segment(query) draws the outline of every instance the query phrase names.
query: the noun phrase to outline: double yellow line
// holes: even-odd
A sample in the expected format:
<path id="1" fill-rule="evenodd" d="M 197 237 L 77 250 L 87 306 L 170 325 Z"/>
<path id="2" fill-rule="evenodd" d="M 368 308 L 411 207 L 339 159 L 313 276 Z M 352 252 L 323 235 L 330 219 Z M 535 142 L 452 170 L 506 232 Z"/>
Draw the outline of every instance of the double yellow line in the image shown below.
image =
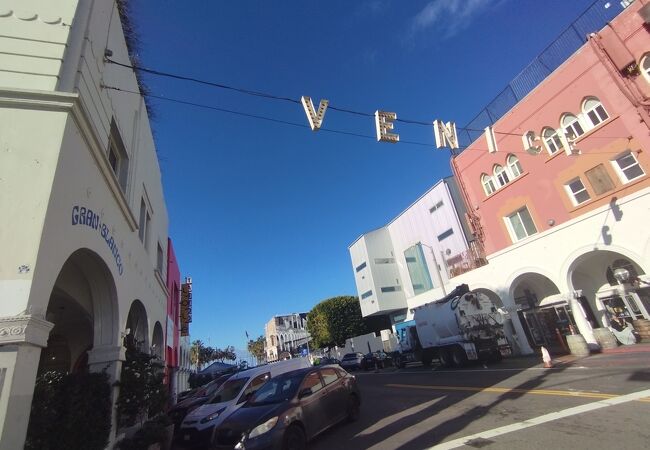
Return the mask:
<path id="1" fill-rule="evenodd" d="M 530 395 L 537 395 L 558 396 L 580 398 L 607 399 L 615 398 L 620 396 L 620 394 L 610 394 L 580 391 L 576 391 L 541 389 L 526 389 L 510 388 L 488 387 L 449 386 L 427 385 L 392 384 L 386 384 L 385 387 L 419 389 L 441 391 L 454 391 L 503 394 L 512 393 Z M 650 402 L 650 398 L 644 398 L 637 401 Z"/>

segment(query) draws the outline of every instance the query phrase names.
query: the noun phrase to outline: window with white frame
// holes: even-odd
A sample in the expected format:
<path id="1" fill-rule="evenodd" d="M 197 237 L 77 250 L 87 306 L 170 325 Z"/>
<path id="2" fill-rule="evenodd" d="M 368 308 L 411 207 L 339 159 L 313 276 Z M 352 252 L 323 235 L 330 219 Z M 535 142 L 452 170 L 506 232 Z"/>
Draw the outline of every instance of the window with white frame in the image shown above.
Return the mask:
<path id="1" fill-rule="evenodd" d="M 546 147 L 550 154 L 554 154 L 558 151 L 563 148 L 562 142 L 556 130 L 551 128 L 544 128 L 542 132 L 543 139 Z"/>
<path id="2" fill-rule="evenodd" d="M 122 192 L 126 193 L 128 173 L 129 159 L 115 120 L 113 118 L 111 125 L 107 155 L 109 163 L 117 179 Z"/>
<path id="3" fill-rule="evenodd" d="M 483 186 L 485 192 L 488 196 L 495 192 L 496 190 L 492 177 L 488 176 L 487 174 L 483 174 L 481 177 L 481 182 Z"/>
<path id="4" fill-rule="evenodd" d="M 644 55 L 641 59 L 639 66 L 640 70 L 642 74 L 646 79 L 646 80 L 650 82 L 650 53 Z"/>
<path id="5" fill-rule="evenodd" d="M 150 230 L 151 216 L 145 200 L 146 199 L 142 198 L 141 203 L 139 219 L 139 228 L 138 232 L 140 240 L 144 245 L 147 250 L 148 248 L 148 238 Z"/>
<path id="6" fill-rule="evenodd" d="M 632 181 L 645 175 L 645 173 L 641 167 L 634 153 L 628 150 L 616 158 L 612 163 L 619 176 L 624 183 Z"/>
<path id="7" fill-rule="evenodd" d="M 515 155 L 509 155 L 507 158 L 507 164 L 511 174 L 512 174 L 513 178 L 516 178 L 520 176 L 523 172 L 521 165 L 518 159 Z"/>
<path id="8" fill-rule="evenodd" d="M 563 115 L 561 121 L 561 125 L 564 130 L 567 137 L 572 140 L 576 139 L 585 133 L 584 129 L 578 117 L 572 114 L 568 113 Z"/>
<path id="9" fill-rule="evenodd" d="M 162 244 L 158 243 L 157 246 L 156 265 L 156 269 L 159 273 L 160 275 L 163 279 L 165 278 L 164 273 L 164 256 Z"/>
<path id="10" fill-rule="evenodd" d="M 579 205 L 589 200 L 590 196 L 583 183 L 579 177 L 572 180 L 565 185 L 565 188 L 571 199 L 574 205 Z"/>
<path id="11" fill-rule="evenodd" d="M 590 97 L 584 100 L 583 107 L 583 113 L 585 117 L 587 117 L 590 124 L 592 128 L 597 126 L 601 123 L 608 119 L 609 117 L 603 105 L 596 97 Z"/>
<path id="12" fill-rule="evenodd" d="M 499 186 L 501 187 L 505 185 L 510 181 L 507 173 L 502 166 L 499 165 L 495 165 L 493 170 L 494 176 L 496 179 Z"/>
<path id="13" fill-rule="evenodd" d="M 537 230 L 528 209 L 524 207 L 505 218 L 506 224 L 514 243 L 529 236 L 537 233 Z"/>

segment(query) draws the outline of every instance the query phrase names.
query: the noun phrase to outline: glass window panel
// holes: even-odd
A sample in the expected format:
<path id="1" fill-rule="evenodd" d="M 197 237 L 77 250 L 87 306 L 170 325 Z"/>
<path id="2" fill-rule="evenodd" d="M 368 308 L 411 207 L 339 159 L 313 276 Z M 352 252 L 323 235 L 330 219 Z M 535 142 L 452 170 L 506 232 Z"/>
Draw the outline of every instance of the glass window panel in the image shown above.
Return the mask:
<path id="1" fill-rule="evenodd" d="M 509 218 L 511 225 L 517 240 L 520 240 L 526 237 L 526 232 L 518 214 L 515 214 Z"/>
<path id="2" fill-rule="evenodd" d="M 525 208 L 521 210 L 519 212 L 528 236 L 536 233 L 537 231 L 531 216 L 527 208 Z"/>
<path id="3" fill-rule="evenodd" d="M 406 261 L 409 274 L 415 295 L 425 292 L 433 288 L 433 286 L 424 255 L 422 245 L 418 244 L 405 250 L 404 254 Z"/>

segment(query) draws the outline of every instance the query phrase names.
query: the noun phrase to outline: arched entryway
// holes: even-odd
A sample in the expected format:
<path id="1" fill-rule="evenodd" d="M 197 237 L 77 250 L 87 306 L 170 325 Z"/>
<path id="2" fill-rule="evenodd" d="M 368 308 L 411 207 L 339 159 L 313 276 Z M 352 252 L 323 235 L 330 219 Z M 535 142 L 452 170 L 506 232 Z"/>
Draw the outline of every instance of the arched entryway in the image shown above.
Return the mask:
<path id="1" fill-rule="evenodd" d="M 571 305 L 553 281 L 548 277 L 542 274 L 534 272 L 527 272 L 516 277 L 511 284 L 511 294 L 516 306 L 518 316 L 521 322 L 529 344 L 533 348 L 545 347 L 555 353 L 567 352 L 567 348 L 564 336 L 571 334 L 576 331 L 576 325 L 571 313 Z"/>
<path id="2" fill-rule="evenodd" d="M 125 329 L 125 348 L 132 348 L 142 352 L 148 353 L 150 352 L 149 343 L 149 332 L 147 315 L 146 310 L 142 302 L 138 300 L 134 300 L 130 306 Z"/>
<path id="3" fill-rule="evenodd" d="M 118 323 L 117 298 L 114 280 L 106 264 L 96 253 L 87 249 L 80 249 L 73 253 L 64 264 L 55 282 L 47 307 L 46 319 L 55 325 L 50 333 L 47 347 L 42 350 L 39 366 L 39 373 L 53 370 L 66 373 L 88 371 L 88 351 L 95 347 L 117 343 Z"/>
<path id="4" fill-rule="evenodd" d="M 645 271 L 634 257 L 610 250 L 592 250 L 581 255 L 574 260 L 569 267 L 567 275 L 569 285 L 578 292 L 583 300 L 586 315 L 593 327 L 609 326 L 612 315 L 616 315 L 628 321 L 640 319 L 650 319 L 650 286 L 645 279 Z"/>
<path id="5" fill-rule="evenodd" d="M 159 321 L 157 321 L 154 326 L 152 340 L 151 354 L 157 357 L 160 361 L 164 361 L 164 340 L 163 329 Z"/>

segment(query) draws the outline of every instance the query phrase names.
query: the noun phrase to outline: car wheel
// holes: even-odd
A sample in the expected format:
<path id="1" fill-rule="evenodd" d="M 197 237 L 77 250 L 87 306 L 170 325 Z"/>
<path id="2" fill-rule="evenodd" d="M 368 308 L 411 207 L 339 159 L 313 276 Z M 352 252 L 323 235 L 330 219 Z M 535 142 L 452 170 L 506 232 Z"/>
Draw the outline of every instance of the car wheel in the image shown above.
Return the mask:
<path id="1" fill-rule="evenodd" d="M 346 410 L 347 412 L 347 422 L 354 422 L 358 420 L 360 416 L 360 406 L 358 398 L 354 395 L 350 395 L 348 398 Z"/>
<path id="2" fill-rule="evenodd" d="M 304 432 L 298 425 L 293 425 L 288 428 L 284 435 L 283 442 L 283 450 L 306 450 L 306 437 Z"/>

